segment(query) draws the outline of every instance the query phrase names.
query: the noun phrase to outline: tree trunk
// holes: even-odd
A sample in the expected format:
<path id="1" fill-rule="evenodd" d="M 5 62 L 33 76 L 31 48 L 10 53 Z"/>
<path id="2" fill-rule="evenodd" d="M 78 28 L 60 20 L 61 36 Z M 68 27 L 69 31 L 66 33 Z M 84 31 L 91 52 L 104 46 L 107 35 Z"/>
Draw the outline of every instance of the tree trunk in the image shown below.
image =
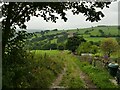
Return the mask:
<path id="1" fill-rule="evenodd" d="M 11 33 L 10 29 L 11 25 L 10 20 L 12 16 L 11 15 L 12 8 L 13 4 L 12 2 L 9 2 L 8 11 L 6 16 L 7 16 L 5 23 L 5 28 L 3 28 L 2 33 L 2 54 L 4 58 L 5 51 L 5 47 L 8 42 L 10 31 Z"/>

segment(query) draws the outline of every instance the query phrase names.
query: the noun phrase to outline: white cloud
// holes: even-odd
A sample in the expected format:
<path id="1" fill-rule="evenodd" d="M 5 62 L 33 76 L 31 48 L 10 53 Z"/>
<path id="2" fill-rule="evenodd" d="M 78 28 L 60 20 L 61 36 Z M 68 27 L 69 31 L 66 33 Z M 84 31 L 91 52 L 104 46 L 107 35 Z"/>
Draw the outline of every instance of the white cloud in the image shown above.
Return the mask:
<path id="1" fill-rule="evenodd" d="M 27 24 L 27 28 L 30 29 L 37 29 L 46 30 L 50 29 L 49 30 L 57 28 L 58 29 L 66 29 L 77 28 L 92 27 L 90 26 L 105 25 L 103 24 L 108 25 L 118 25 L 118 2 L 113 2 L 110 6 L 110 8 L 105 8 L 103 11 L 103 12 L 105 15 L 104 19 L 103 17 L 101 21 L 92 23 L 88 21 L 85 21 L 86 17 L 81 14 L 77 15 L 72 15 L 72 14 L 69 10 L 67 13 L 67 18 L 68 18 L 67 22 L 65 22 L 61 19 L 59 19 L 58 18 L 57 23 L 53 23 L 49 21 L 50 22 L 47 22 L 40 17 L 32 17 L 30 21 L 25 24 Z"/>

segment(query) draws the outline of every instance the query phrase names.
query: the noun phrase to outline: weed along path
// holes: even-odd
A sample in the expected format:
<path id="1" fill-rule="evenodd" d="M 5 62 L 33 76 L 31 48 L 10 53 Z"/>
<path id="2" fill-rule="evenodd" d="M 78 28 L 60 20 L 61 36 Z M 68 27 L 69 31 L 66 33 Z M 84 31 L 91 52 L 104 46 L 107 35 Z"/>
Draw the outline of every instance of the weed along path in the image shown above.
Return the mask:
<path id="1" fill-rule="evenodd" d="M 80 71 L 80 77 L 83 82 L 84 80 L 85 86 L 85 88 L 97 88 L 95 84 L 93 84 L 93 83 L 87 74 L 86 74 L 82 71 Z"/>
<path id="2" fill-rule="evenodd" d="M 81 70 L 79 66 L 75 63 L 76 61 L 76 57 L 73 56 L 69 54 L 69 57 L 67 54 L 67 57 L 64 57 L 66 63 L 65 63 L 66 65 L 64 66 L 66 66 L 60 75 L 58 75 L 58 76 L 54 82 L 53 82 L 51 87 L 50 88 L 50 89 L 59 88 L 97 88 L 92 82 L 87 74 L 86 74 L 82 71 Z"/>
<path id="3" fill-rule="evenodd" d="M 79 72 L 80 77 L 83 83 L 84 83 L 84 87 L 87 88 L 98 88 L 96 86 L 85 72 L 82 71 L 75 62 L 74 60 L 74 64 L 75 64 L 77 69 Z"/>
<path id="4" fill-rule="evenodd" d="M 53 81 L 51 88 L 50 86 L 50 90 L 52 88 L 64 88 L 66 87 L 60 86 L 59 85 L 62 79 L 64 74 L 65 74 L 66 70 L 66 67 L 65 67 L 61 74 L 60 73 L 54 82 Z"/>

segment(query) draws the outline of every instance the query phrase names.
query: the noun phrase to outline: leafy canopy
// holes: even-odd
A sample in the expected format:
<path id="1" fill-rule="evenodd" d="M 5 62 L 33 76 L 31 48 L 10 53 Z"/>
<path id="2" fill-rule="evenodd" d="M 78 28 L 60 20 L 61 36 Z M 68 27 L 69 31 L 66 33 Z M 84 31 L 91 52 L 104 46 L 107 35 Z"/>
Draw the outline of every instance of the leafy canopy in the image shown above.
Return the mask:
<path id="1" fill-rule="evenodd" d="M 118 46 L 118 44 L 117 40 L 112 38 L 107 38 L 102 41 L 100 46 L 102 51 L 110 57 L 110 55 L 114 53 L 115 52 L 117 52 L 119 44 Z"/>
<path id="2" fill-rule="evenodd" d="M 66 49 L 71 50 L 72 52 L 76 52 L 75 51 L 82 42 L 86 42 L 86 40 L 82 37 L 75 36 L 68 38 L 66 45 Z"/>
<path id="3" fill-rule="evenodd" d="M 97 45 L 93 45 L 89 42 L 82 42 L 77 49 L 77 52 L 80 56 L 82 52 L 83 53 L 90 53 L 94 54 L 98 52 L 98 46 Z"/>

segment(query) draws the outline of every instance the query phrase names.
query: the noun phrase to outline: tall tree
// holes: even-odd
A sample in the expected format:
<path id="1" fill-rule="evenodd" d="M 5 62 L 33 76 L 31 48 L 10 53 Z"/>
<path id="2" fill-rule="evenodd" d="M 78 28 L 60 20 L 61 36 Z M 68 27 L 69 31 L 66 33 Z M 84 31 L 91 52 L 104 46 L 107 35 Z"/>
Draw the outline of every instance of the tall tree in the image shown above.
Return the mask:
<path id="1" fill-rule="evenodd" d="M 116 40 L 116 39 L 111 38 L 108 38 L 104 39 L 101 43 L 100 48 L 101 46 L 102 51 L 110 57 L 110 55 L 114 53 L 115 51 L 116 53 L 118 49 L 118 45 L 119 46 L 117 41 Z"/>
<path id="2" fill-rule="evenodd" d="M 75 36 L 68 38 L 66 45 L 66 49 L 71 50 L 72 52 L 76 52 L 75 51 L 82 42 L 86 42 L 86 40 L 82 37 Z"/>
<path id="3" fill-rule="evenodd" d="M 92 46 L 90 42 L 82 42 L 77 49 L 77 53 L 80 55 L 82 53 L 91 53 L 91 46 Z"/>

